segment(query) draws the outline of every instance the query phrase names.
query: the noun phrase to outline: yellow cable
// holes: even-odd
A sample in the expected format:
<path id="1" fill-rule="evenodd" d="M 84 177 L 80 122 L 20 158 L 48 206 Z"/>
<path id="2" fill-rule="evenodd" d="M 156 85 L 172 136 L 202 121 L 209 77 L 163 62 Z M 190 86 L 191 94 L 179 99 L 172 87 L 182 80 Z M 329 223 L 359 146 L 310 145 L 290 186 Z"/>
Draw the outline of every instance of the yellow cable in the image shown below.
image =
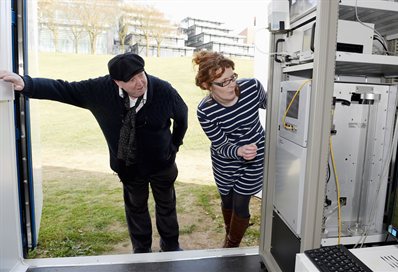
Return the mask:
<path id="1" fill-rule="evenodd" d="M 332 164 L 335 178 L 337 194 L 337 198 L 338 214 L 338 244 L 340 244 L 341 234 L 341 227 L 342 229 L 341 222 L 341 214 L 340 195 L 340 187 L 337 173 L 334 156 L 332 144 L 332 139 L 330 135 L 330 141 L 329 139 L 330 145 L 330 151 Z"/>
<path id="2" fill-rule="evenodd" d="M 301 90 L 305 85 L 306 84 L 312 80 L 313 79 L 307 79 L 309 80 L 305 80 L 297 90 L 294 95 L 287 108 L 286 109 L 282 118 L 282 123 L 285 129 L 289 130 L 293 130 L 294 129 L 293 125 L 289 124 L 287 124 L 285 120 L 288 112 L 296 97 L 300 92 Z"/>

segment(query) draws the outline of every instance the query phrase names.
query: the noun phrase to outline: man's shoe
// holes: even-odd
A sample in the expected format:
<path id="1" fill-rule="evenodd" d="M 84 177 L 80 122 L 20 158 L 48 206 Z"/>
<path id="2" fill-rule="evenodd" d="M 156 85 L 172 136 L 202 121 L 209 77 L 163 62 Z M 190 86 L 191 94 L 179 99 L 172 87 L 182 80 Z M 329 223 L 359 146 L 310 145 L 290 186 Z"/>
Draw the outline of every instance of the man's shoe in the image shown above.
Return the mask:
<path id="1" fill-rule="evenodd" d="M 179 251 L 183 251 L 183 249 L 179 247 L 177 249 L 169 250 L 160 249 L 159 252 L 166 252 Z"/>
<path id="2" fill-rule="evenodd" d="M 150 249 L 146 248 L 137 248 L 133 250 L 133 252 L 134 254 L 139 253 L 150 253 L 153 251 L 149 248 Z"/>

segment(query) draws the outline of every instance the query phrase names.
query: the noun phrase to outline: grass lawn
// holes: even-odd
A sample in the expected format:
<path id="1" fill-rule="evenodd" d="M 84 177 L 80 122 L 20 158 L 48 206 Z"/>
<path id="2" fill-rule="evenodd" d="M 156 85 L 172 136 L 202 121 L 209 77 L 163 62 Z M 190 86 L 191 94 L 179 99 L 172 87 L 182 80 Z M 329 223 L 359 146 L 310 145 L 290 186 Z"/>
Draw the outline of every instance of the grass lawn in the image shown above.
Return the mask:
<path id="1" fill-rule="evenodd" d="M 127 253 L 131 252 L 131 245 L 129 240 L 125 221 L 121 187 L 116 175 L 110 170 L 107 146 L 97 123 L 89 111 L 56 102 L 40 100 L 31 100 L 33 125 L 40 126 L 41 154 L 43 174 L 44 206 L 37 250 L 30 252 L 30 257 L 57 257 Z M 175 58 L 145 58 L 147 72 L 170 82 L 178 91 L 188 105 L 189 111 L 189 128 L 177 158 L 180 172 L 176 185 L 178 212 L 181 236 L 180 243 L 184 249 L 218 248 L 221 244 L 223 239 L 223 223 L 219 205 L 220 201 L 212 178 L 209 150 L 209 142 L 199 125 L 196 116 L 196 106 L 206 93 L 194 85 L 195 72 L 190 58 L 177 57 Z M 107 62 L 114 56 L 106 55 L 85 55 L 40 53 L 39 58 L 39 73 L 34 76 L 57 78 L 71 81 L 95 77 L 107 74 Z M 252 225 L 248 230 L 241 246 L 258 245 L 261 201 L 253 199 L 251 203 Z M 253 60 L 235 59 L 236 71 L 240 77 L 251 77 L 253 73 Z M 153 228 L 154 235 L 153 250 L 158 248 L 158 237 L 154 221 Z M 153 218 L 153 199 L 150 197 L 150 210 Z"/>

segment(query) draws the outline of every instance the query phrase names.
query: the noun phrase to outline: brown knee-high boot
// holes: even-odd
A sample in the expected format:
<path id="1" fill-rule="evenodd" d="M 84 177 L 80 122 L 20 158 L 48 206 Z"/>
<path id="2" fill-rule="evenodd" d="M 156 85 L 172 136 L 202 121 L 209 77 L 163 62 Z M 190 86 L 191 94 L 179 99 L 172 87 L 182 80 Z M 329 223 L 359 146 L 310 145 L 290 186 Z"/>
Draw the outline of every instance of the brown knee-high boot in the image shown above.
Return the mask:
<path id="1" fill-rule="evenodd" d="M 232 215 L 232 209 L 226 209 L 222 207 L 221 208 L 222 212 L 224 221 L 225 230 L 226 232 L 224 241 L 223 245 L 224 249 L 226 247 L 227 239 L 228 233 L 229 235 L 231 221 Z"/>
<path id="2" fill-rule="evenodd" d="M 229 233 L 227 237 L 227 242 L 225 246 L 227 248 L 239 247 L 241 241 L 249 225 L 250 216 L 246 218 L 244 218 L 237 216 L 234 212 L 232 215 L 230 229 Z"/>

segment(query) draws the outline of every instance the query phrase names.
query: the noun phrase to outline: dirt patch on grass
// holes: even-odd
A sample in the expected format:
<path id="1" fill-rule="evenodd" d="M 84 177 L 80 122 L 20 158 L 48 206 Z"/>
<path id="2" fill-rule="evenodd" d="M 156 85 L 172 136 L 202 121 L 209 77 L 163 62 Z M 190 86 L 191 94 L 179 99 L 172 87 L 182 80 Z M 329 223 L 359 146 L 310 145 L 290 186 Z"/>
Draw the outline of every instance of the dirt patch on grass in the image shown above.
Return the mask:
<path id="1" fill-rule="evenodd" d="M 185 250 L 210 249 L 221 248 L 225 236 L 224 225 L 220 207 L 220 199 L 215 186 L 213 185 L 200 186 L 194 183 L 177 182 L 176 187 L 178 220 L 180 228 L 180 246 Z M 261 218 L 261 199 L 253 197 L 250 203 L 250 209 L 251 215 L 250 226 L 242 242 L 241 246 L 258 246 L 259 242 Z M 109 254 L 118 254 L 131 253 L 132 248 L 129 240 L 118 244 L 114 248 Z M 153 237 L 152 250 L 155 252 L 159 251 L 159 236 L 156 229 L 155 217 L 152 209 L 151 214 L 153 230 Z M 203 205 L 203 203 L 203 197 L 208 198 Z"/>
<path id="2" fill-rule="evenodd" d="M 197 250 L 221 248 L 224 240 L 225 234 L 220 211 L 215 220 L 208 214 L 204 213 L 197 209 L 197 211 L 182 212 L 178 213 L 178 219 L 180 227 L 180 246 L 185 250 Z M 247 232 L 241 243 L 241 247 L 250 247 L 259 245 L 259 237 L 261 201 L 259 198 L 252 198 L 250 207 L 251 211 L 251 222 Z M 132 248 L 130 240 L 127 240 L 115 245 L 113 250 L 107 253 L 111 255 L 118 254 L 128 254 L 132 252 Z M 153 252 L 159 252 L 159 236 L 153 221 L 153 239 L 152 248 Z M 188 228 L 193 225 L 195 225 L 190 233 L 184 233 L 184 229 Z M 179 198 L 176 200 L 185 202 L 190 199 L 185 198 L 183 199 Z M 216 210 L 217 206 L 213 206 Z M 176 187 L 177 191 L 180 188 Z"/>

